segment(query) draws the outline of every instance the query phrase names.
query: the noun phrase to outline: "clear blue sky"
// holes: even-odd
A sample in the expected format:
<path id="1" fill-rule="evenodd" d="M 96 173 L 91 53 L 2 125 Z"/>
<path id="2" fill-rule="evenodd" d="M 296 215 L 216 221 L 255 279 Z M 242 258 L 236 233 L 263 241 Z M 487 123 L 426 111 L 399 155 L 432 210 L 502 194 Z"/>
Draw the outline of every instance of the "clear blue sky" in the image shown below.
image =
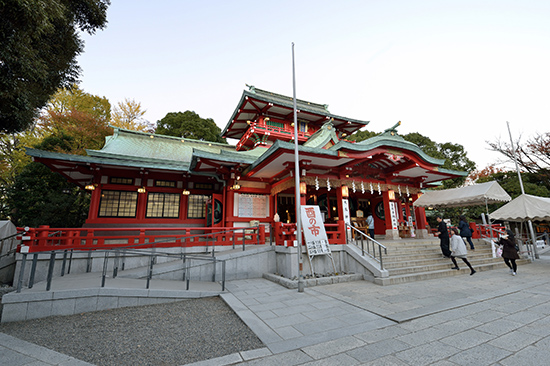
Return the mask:
<path id="1" fill-rule="evenodd" d="M 83 70 L 81 87 L 87 92 L 107 97 L 113 105 L 127 98 L 137 100 L 147 112 L 144 117 L 154 123 L 170 112 L 193 110 L 204 118 L 212 118 L 223 130 L 237 103 L 246 84 L 292 97 L 292 64 L 291 43 L 295 43 L 297 98 L 327 105 L 332 113 L 351 118 L 371 121 L 367 129 L 379 132 L 402 120 L 399 133 L 419 132 L 437 142 L 461 143 L 480 169 L 501 157 L 489 151 L 486 142 L 500 138 L 509 142 L 506 120 L 510 122 L 512 136 L 524 140 L 536 133 L 549 132 L 550 78 L 550 1 L 463 0 L 459 1 L 431 0 L 295 1 L 260 1 L 114 0 L 109 8 L 107 28 L 92 36 L 85 36 L 85 52 L 77 59 Z"/>

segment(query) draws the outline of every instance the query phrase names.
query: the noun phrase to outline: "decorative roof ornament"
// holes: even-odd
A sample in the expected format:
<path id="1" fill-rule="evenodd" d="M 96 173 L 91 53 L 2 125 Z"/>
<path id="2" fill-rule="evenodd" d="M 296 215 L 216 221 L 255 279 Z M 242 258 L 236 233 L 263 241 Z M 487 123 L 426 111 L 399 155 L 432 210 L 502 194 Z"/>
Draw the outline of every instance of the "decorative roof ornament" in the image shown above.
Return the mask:
<path id="1" fill-rule="evenodd" d="M 251 85 L 245 83 L 245 84 L 249 89 L 249 91 L 255 93 L 256 91 L 256 90 L 255 86 Z"/>
<path id="2" fill-rule="evenodd" d="M 401 122 L 402 121 L 398 121 L 396 124 L 389 128 L 385 130 L 382 134 L 383 135 L 389 135 L 393 136 L 397 135 L 397 127 L 400 126 Z"/>

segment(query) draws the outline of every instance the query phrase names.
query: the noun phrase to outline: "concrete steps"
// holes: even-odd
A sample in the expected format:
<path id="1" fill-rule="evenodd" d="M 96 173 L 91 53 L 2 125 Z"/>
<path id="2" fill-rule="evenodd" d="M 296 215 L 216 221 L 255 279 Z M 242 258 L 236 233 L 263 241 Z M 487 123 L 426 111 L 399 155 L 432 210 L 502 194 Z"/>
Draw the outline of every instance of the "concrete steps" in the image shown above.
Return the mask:
<path id="1" fill-rule="evenodd" d="M 467 266 L 461 259 L 457 258 L 457 262 L 460 270 L 451 270 L 453 265 L 450 259 L 443 256 L 439 244 L 439 239 L 433 239 L 417 240 L 413 239 L 397 241 L 389 241 L 381 243 L 387 247 L 388 252 L 384 259 L 384 268 L 388 271 L 389 276 L 385 278 L 375 278 L 374 282 L 381 285 L 387 285 L 432 279 L 460 275 L 466 275 L 470 273 L 470 269 Z M 477 272 L 501 268 L 506 270 L 506 266 L 501 258 L 493 258 L 490 245 L 482 241 L 478 241 L 474 240 L 475 251 L 468 250 L 468 260 Z M 529 259 L 519 259 L 517 264 L 528 263 Z"/>

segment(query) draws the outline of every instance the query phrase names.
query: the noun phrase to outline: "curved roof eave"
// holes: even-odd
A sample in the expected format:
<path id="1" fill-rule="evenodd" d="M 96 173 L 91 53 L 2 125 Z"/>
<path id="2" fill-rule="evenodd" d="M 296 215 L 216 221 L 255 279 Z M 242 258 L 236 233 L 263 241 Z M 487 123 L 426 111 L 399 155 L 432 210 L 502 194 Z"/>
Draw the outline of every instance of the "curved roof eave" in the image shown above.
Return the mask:
<path id="1" fill-rule="evenodd" d="M 223 151 L 219 154 L 217 154 L 197 149 L 193 149 L 192 157 L 189 168 L 191 170 L 195 168 L 199 159 L 203 158 L 208 159 L 230 163 L 241 164 L 246 164 L 250 165 L 256 161 L 257 157 L 246 152 L 240 153 L 239 152 L 231 153 Z"/>
<path id="2" fill-rule="evenodd" d="M 157 161 L 150 159 L 145 160 L 143 159 L 140 160 L 128 158 L 123 158 L 119 155 L 111 157 L 100 157 L 77 155 L 52 152 L 29 148 L 25 148 L 27 155 L 37 158 L 56 160 L 61 160 L 79 163 L 88 164 L 119 166 L 123 166 L 139 168 L 153 169 L 166 170 L 189 171 L 189 165 L 176 162 L 172 164 L 165 161 Z M 106 154 L 103 156 L 107 156 L 110 154 Z"/>
<path id="3" fill-rule="evenodd" d="M 295 148 L 294 143 L 277 140 L 267 151 L 260 156 L 258 158 L 253 164 L 246 168 L 246 172 L 252 170 L 262 163 L 262 162 L 275 153 L 279 150 L 283 149 L 288 150 L 294 150 Z M 310 147 L 306 147 L 300 144 L 298 147 L 299 152 L 305 153 L 309 153 L 320 154 L 331 156 L 338 156 L 338 152 L 326 149 Z"/>
<path id="4" fill-rule="evenodd" d="M 352 143 L 345 140 L 341 140 L 329 149 L 332 150 L 336 150 L 347 149 L 355 151 L 365 151 L 372 150 L 379 147 L 384 146 L 406 150 L 414 153 L 427 162 L 434 165 L 440 166 L 444 164 L 445 160 L 434 158 L 428 155 L 416 145 L 403 139 L 399 139 L 377 136 L 370 139 L 365 140 L 360 143 Z"/>

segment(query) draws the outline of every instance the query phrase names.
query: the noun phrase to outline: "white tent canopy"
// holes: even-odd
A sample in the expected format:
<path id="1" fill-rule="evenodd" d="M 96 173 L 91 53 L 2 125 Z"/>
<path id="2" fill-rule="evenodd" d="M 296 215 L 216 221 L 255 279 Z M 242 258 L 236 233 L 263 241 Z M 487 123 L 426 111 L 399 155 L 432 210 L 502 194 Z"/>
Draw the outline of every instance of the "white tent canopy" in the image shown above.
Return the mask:
<path id="1" fill-rule="evenodd" d="M 522 194 L 510 202 L 509 202 L 489 215 L 492 220 L 514 221 L 524 221 L 528 220 L 545 221 L 550 221 L 550 198 L 540 197 L 526 194 Z"/>
<path id="2" fill-rule="evenodd" d="M 413 203 L 415 206 L 426 207 L 457 207 L 479 205 L 483 205 L 497 202 L 510 201 L 511 197 L 504 190 L 496 181 L 472 185 L 459 188 L 427 192 Z"/>

